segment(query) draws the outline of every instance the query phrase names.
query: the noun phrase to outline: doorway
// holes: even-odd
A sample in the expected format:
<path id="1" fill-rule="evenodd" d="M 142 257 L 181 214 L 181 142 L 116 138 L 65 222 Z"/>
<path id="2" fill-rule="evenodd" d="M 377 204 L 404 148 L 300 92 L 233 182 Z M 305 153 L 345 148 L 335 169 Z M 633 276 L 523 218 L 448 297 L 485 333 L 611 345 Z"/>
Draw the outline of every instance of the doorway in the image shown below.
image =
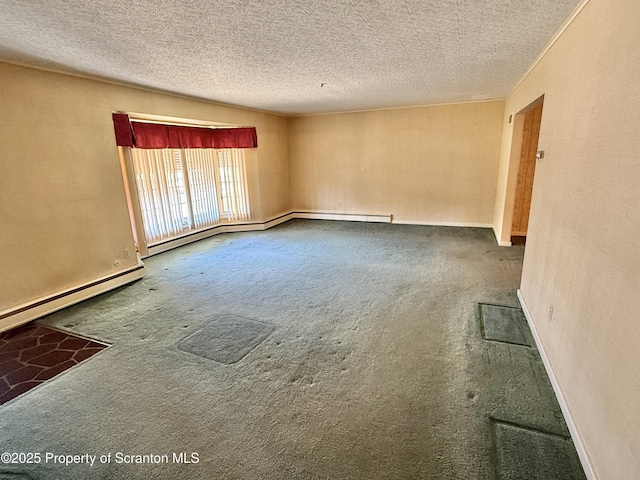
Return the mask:
<path id="1" fill-rule="evenodd" d="M 523 128 L 523 132 L 517 180 L 511 231 L 511 241 L 514 245 L 526 243 L 529 216 L 533 186 L 533 181 L 535 173 L 537 150 L 543 104 L 541 103 L 524 113 Z"/>
<path id="2" fill-rule="evenodd" d="M 505 233 L 509 232 L 509 245 L 525 245 L 526 241 L 537 157 L 537 151 L 543 107 L 543 95 L 515 115 L 512 150 L 512 173 L 510 179 L 512 199 L 506 203 L 511 206 L 511 212 L 505 225 L 508 229 Z"/>

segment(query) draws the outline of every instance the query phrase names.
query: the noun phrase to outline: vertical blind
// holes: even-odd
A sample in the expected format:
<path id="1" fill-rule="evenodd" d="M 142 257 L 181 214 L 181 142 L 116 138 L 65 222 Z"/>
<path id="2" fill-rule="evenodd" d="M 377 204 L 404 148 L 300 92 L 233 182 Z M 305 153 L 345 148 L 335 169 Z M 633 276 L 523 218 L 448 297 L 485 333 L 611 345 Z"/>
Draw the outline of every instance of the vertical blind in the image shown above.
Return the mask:
<path id="1" fill-rule="evenodd" d="M 248 193 L 245 187 L 247 181 L 245 164 L 242 150 L 236 149 L 217 150 L 218 161 L 220 174 L 221 198 L 224 212 L 228 220 L 245 220 L 249 218 L 249 208 Z"/>
<path id="2" fill-rule="evenodd" d="M 184 150 L 189 176 L 189 186 L 191 197 L 191 203 L 193 215 L 194 228 L 200 228 L 215 224 L 220 221 L 220 211 L 217 192 L 216 169 L 212 156 L 212 151 L 209 149 L 186 149 Z"/>
<path id="3" fill-rule="evenodd" d="M 229 221 L 246 220 L 250 218 L 250 214 L 244 153 L 242 149 L 142 149 L 132 148 L 132 155 L 134 172 L 147 243 L 149 245 L 175 237 L 193 230 L 198 230 L 219 224 L 222 217 Z"/>

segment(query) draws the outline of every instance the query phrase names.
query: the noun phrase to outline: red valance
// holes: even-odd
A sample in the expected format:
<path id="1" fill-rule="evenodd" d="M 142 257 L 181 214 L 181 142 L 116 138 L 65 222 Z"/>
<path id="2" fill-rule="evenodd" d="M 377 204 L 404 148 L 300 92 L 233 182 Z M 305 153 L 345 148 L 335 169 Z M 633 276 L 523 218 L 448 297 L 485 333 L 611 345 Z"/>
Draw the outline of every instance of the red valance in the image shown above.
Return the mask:
<path id="1" fill-rule="evenodd" d="M 168 125 L 130 121 L 128 115 L 114 113 L 113 118 L 117 145 L 148 149 L 165 148 L 257 148 L 257 135 L 255 127 L 229 128 L 215 128 Z"/>
<path id="2" fill-rule="evenodd" d="M 113 119 L 117 146 L 123 146 L 134 147 L 135 144 L 132 127 L 129 118 L 127 114 L 123 114 L 113 113 Z"/>

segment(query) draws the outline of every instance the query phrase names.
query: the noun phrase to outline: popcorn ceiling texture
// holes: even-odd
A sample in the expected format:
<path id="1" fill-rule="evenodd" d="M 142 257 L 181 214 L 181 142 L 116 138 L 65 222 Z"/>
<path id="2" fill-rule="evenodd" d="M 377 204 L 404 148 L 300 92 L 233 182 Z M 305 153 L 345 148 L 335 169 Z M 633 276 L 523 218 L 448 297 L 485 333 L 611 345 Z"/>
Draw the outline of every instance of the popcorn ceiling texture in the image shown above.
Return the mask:
<path id="1" fill-rule="evenodd" d="M 222 102 L 287 114 L 305 114 L 504 98 L 579 2 L 575 0 L 458 0 L 348 1 L 298 2 L 274 0 L 255 2 L 193 0 L 189 1 L 36 0 L 22 1 L 0 0 L 0 59 L 104 78 Z"/>

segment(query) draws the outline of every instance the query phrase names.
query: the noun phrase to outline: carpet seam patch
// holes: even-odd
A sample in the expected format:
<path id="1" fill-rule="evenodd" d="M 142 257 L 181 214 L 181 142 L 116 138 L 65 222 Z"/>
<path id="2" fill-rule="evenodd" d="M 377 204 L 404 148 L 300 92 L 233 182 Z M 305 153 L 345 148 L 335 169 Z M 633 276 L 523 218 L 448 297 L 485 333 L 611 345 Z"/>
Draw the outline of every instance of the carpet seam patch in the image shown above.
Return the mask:
<path id="1" fill-rule="evenodd" d="M 538 428 L 516 423 L 511 421 L 499 419 L 492 416 L 488 417 L 492 424 L 501 424 L 509 427 L 518 429 L 543 435 L 553 436 L 567 440 L 571 440 L 570 435 L 566 435 L 545 430 Z"/>
<path id="2" fill-rule="evenodd" d="M 176 348 L 183 352 L 220 363 L 229 365 L 237 363 L 257 348 L 261 344 L 276 330 L 276 326 L 265 322 L 231 314 L 224 314 L 207 323 L 200 328 L 175 343 Z M 241 336 L 235 336 L 234 327 L 242 328 L 243 324 L 247 327 L 258 325 L 262 328 L 257 331 L 249 331 L 246 340 Z M 215 336 L 215 326 L 220 326 L 221 330 Z M 209 335 L 209 345 L 206 344 L 206 335 Z M 199 342 L 199 336 L 205 343 Z M 195 341 L 189 342 L 192 338 Z M 230 322 L 225 324 L 225 320 Z"/>
<path id="3" fill-rule="evenodd" d="M 503 305 L 484 302 L 478 302 L 479 315 L 481 335 L 483 340 L 490 342 L 511 345 L 522 347 L 529 349 L 536 349 L 535 345 L 530 345 L 513 341 L 503 339 L 487 338 L 485 320 L 482 307 L 485 306 L 507 309 L 522 312 L 522 308 Z"/>
<path id="4" fill-rule="evenodd" d="M 498 438 L 498 428 L 501 426 L 520 431 L 523 435 L 532 435 L 540 437 L 545 437 L 554 441 L 562 442 L 567 449 L 577 455 L 571 436 L 556 433 L 529 426 L 519 424 L 506 420 L 501 420 L 489 415 L 491 438 L 491 454 L 494 465 L 495 479 L 502 480 L 504 477 L 501 472 L 501 451 Z M 583 469 L 578 458 L 571 458 L 571 454 L 569 459 L 574 461 L 569 466 L 572 472 L 571 476 L 576 478 L 576 480 L 580 480 L 584 479 L 584 472 L 577 472 L 575 468 Z"/>

